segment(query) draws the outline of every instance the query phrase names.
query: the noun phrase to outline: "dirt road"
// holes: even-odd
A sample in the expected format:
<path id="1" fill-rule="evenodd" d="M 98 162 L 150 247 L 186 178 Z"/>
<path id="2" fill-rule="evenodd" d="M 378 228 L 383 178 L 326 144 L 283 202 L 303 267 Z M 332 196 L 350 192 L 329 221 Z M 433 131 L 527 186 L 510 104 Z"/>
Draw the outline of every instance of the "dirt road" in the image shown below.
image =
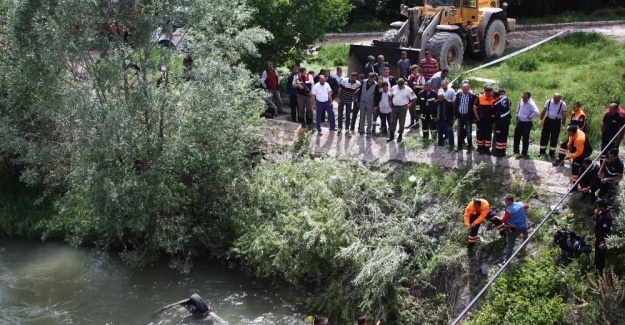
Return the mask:
<path id="1" fill-rule="evenodd" d="M 518 48 L 522 48 L 538 42 L 551 36 L 554 35 L 563 30 L 570 29 L 580 29 L 586 31 L 591 30 L 595 30 L 599 32 L 603 32 L 610 38 L 620 41 L 625 41 L 625 24 L 618 25 L 600 25 L 589 27 L 582 27 L 578 28 L 574 27 L 567 27 L 527 30 L 516 30 L 511 32 L 508 36 L 510 43 L 509 47 Z M 323 45 L 347 43 L 348 44 L 360 44 L 367 45 L 371 44 L 372 39 L 382 37 L 380 36 L 366 36 L 362 37 L 333 37 L 321 42 L 316 43 L 319 46 Z"/>

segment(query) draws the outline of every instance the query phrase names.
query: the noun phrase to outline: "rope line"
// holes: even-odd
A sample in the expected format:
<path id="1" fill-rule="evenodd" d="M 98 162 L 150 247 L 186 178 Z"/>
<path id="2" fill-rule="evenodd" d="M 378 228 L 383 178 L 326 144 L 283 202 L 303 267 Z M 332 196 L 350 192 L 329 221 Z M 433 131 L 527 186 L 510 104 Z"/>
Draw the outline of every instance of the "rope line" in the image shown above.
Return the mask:
<path id="1" fill-rule="evenodd" d="M 484 295 L 489 287 L 495 282 L 510 263 L 517 255 L 529 242 L 537 232 L 546 222 L 573 190 L 578 184 L 590 169 L 588 167 L 574 183 L 568 191 L 563 195 L 555 206 L 553 206 L 551 210 L 542 220 L 523 242 L 519 247 L 494 275 L 463 310 L 449 325 L 454 325 L 458 324 L 476 302 L 480 298 Z M 619 136 L 625 129 L 625 124 L 611 140 L 601 152 L 593 161 L 594 164 L 601 156 Z"/>

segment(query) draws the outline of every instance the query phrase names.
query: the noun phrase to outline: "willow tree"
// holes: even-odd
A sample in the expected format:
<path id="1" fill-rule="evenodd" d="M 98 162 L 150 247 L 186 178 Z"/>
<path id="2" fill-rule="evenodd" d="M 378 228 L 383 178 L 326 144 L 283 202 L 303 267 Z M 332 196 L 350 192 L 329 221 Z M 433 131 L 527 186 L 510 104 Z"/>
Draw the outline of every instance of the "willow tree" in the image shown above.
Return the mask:
<path id="1" fill-rule="evenodd" d="M 41 224 L 46 236 L 62 236 L 76 245 L 84 243 L 106 249 L 117 246 L 127 261 L 141 266 L 163 254 L 172 255 L 172 265 L 187 271 L 193 257 L 202 254 L 222 255 L 232 240 L 232 219 L 240 200 L 239 183 L 245 179 L 248 157 L 262 136 L 259 94 L 252 90 L 253 77 L 243 67 L 229 65 L 244 56 L 256 55 L 256 44 L 270 39 L 267 31 L 247 25 L 253 13 L 242 0 L 235 4 L 214 0 L 156 0 L 111 2 L 107 0 L 23 0 L 9 10 L 8 21 L 3 24 L 1 66 L 4 71 L 0 139 L 4 157 L 21 170 L 21 179 L 28 184 L 44 184 L 48 194 L 57 197 L 57 215 Z M 162 47 L 155 38 L 155 31 L 159 24 L 166 35 L 172 33 L 171 20 L 184 12 L 188 44 L 183 51 Z M 193 68 L 190 73 L 183 69 L 183 60 L 188 56 L 193 58 Z"/>

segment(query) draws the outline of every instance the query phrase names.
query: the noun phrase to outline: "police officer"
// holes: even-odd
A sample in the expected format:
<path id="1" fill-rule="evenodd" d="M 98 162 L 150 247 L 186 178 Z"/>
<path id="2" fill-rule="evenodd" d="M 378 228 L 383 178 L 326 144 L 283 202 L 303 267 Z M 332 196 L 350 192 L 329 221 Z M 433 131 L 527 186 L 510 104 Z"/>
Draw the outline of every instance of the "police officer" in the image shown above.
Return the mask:
<path id="1" fill-rule="evenodd" d="M 613 218 L 613 212 L 608 207 L 607 202 L 603 199 L 598 199 L 595 204 L 595 212 L 593 218 L 595 221 L 595 264 L 598 274 L 603 274 L 603 270 L 605 266 L 606 251 L 605 238 L 610 235 Z"/>
<path id="2" fill-rule="evenodd" d="M 495 101 L 493 105 L 495 112 L 495 151 L 494 156 L 499 157 L 506 157 L 507 142 L 511 120 L 511 102 L 505 95 L 505 89 L 501 89 L 492 93 Z"/>

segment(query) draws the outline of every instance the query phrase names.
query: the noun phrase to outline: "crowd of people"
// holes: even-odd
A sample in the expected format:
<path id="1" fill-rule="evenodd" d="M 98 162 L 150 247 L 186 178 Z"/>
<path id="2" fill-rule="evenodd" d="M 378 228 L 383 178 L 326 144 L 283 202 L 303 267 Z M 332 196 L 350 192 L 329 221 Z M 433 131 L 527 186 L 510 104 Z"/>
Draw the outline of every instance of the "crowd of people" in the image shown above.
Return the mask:
<path id="1" fill-rule="evenodd" d="M 430 133 L 435 133 L 438 146 L 448 145 L 450 151 L 471 153 L 474 149 L 478 154 L 506 157 L 510 125 L 514 122 L 513 153 L 516 159 L 528 158 L 530 132 L 534 127 L 534 120 L 539 119 L 538 126 L 541 130 L 539 157 L 550 158 L 554 167 L 560 167 L 566 160 L 571 162 L 571 181 L 578 184 L 572 189 L 580 192 L 582 201 L 588 198 L 597 205 L 595 220 L 602 226 L 595 229 L 596 243 L 597 269 L 602 271 L 605 258 L 605 236 L 610 233 L 612 213 L 606 213 L 610 192 L 616 190 L 623 175 L 624 166 L 617 149 L 623 136 L 622 128 L 625 124 L 625 112 L 616 98 L 612 100 L 604 113 L 601 124 L 601 163 L 593 163 L 590 139 L 586 135 L 588 118 L 580 102 L 574 102 L 569 119 L 569 108 L 560 93 L 556 93 L 539 108 L 529 91 L 524 91 L 513 113 L 512 102 L 506 95 L 505 89 L 495 89 L 487 84 L 478 94 L 473 91 L 468 80 L 463 80 L 459 90 L 454 90 L 448 80 L 449 70 L 440 68 L 438 63 L 427 50 L 425 56 L 418 64 L 411 64 L 406 52 L 401 53 L 395 76 L 391 74 L 390 65 L 383 55 L 369 57 L 361 72 L 352 71 L 347 77 L 340 66 L 332 76 L 329 69 L 323 69 L 317 76 L 300 65 L 294 65 L 287 82 L 292 121 L 301 123 L 303 128 L 313 128 L 313 111 L 316 111 L 315 127 L 318 135 L 323 135 L 322 124 L 327 115 L 330 131 L 350 137 L 355 134 L 358 118 L 358 133 L 369 138 L 374 135 L 379 121 L 381 135 L 388 136 L 388 141 L 402 142 L 405 128 L 420 129 L 423 139 L 430 139 Z M 530 206 L 515 200 L 509 195 L 504 198 L 506 208 L 502 217 L 498 217 L 485 199 L 476 199 L 470 203 L 465 214 L 465 224 L 469 230 L 468 254 L 472 255 L 480 222 L 490 220 L 508 240 L 506 260 L 510 258 L 516 238 L 520 235 L 527 236 L 527 224 L 524 211 Z M 263 74 L 263 84 L 271 92 L 278 108 L 282 106 L 274 92 L 279 85 L 274 81 L 279 79 L 271 63 Z M 560 134 L 566 131 L 569 137 L 558 144 Z M 335 120 L 333 101 L 337 102 L 338 116 Z M 475 144 L 472 138 L 474 124 L 475 125 Z M 457 138 L 453 137 L 455 124 Z M 267 77 L 275 73 L 274 79 Z"/>

